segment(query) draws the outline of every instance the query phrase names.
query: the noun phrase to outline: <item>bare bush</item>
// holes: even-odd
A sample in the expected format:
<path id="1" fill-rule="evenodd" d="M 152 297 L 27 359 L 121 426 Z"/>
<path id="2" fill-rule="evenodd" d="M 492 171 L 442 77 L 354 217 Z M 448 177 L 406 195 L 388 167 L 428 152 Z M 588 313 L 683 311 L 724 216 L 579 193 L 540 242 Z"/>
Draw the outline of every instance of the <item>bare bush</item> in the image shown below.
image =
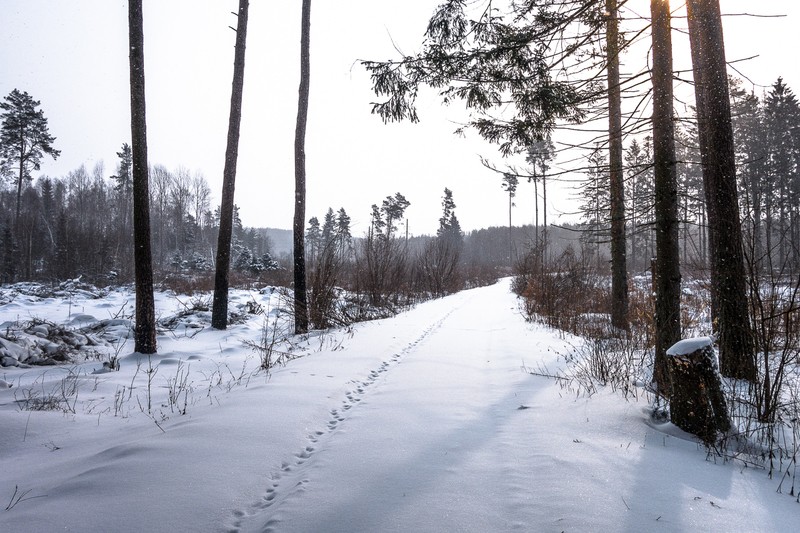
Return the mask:
<path id="1" fill-rule="evenodd" d="M 409 267 L 408 251 L 403 240 L 392 237 L 378 236 L 371 234 L 360 242 L 356 255 L 356 292 L 366 295 L 370 305 L 375 307 L 399 305 L 410 297 Z"/>
<path id="2" fill-rule="evenodd" d="M 330 241 L 316 257 L 312 264 L 309 287 L 309 298 L 308 307 L 310 320 L 314 328 L 323 329 L 336 325 L 343 325 L 336 312 L 337 296 L 337 287 L 342 273 L 343 259 L 338 250 L 337 242 Z"/>
<path id="3" fill-rule="evenodd" d="M 426 243 L 424 248 L 418 256 L 416 268 L 418 281 L 422 290 L 437 298 L 456 292 L 464 285 L 460 270 L 461 243 L 454 239 L 443 236 L 437 236 Z"/>
<path id="4" fill-rule="evenodd" d="M 291 309 L 284 314 L 281 307 L 274 310 L 266 310 L 260 338 L 258 342 L 245 341 L 245 345 L 254 350 L 258 355 L 260 362 L 259 368 L 269 374 L 273 368 L 283 366 L 294 357 L 285 341 L 289 338 L 293 331 L 288 320 L 283 320 L 281 315 L 293 316 Z M 291 305 L 294 300 L 287 297 L 287 304 Z"/>
<path id="5" fill-rule="evenodd" d="M 66 368 L 67 375 L 56 382 L 51 384 L 46 384 L 45 379 L 46 374 L 42 374 L 40 382 L 35 382 L 28 387 L 17 389 L 14 394 L 16 402 L 20 405 L 21 409 L 33 411 L 59 411 L 65 413 L 75 414 L 80 388 L 80 375 L 76 368 Z"/>
<path id="6" fill-rule="evenodd" d="M 570 245 L 560 256 L 548 262 L 544 262 L 536 249 L 525 255 L 516 267 L 517 274 L 512 287 L 523 299 L 525 315 L 532 320 L 537 320 L 549 326 L 579 335 L 586 335 L 598 337 L 609 337 L 617 334 L 611 329 L 608 305 L 609 300 L 607 287 L 604 279 L 598 274 L 590 256 L 582 252 L 577 252 Z"/>

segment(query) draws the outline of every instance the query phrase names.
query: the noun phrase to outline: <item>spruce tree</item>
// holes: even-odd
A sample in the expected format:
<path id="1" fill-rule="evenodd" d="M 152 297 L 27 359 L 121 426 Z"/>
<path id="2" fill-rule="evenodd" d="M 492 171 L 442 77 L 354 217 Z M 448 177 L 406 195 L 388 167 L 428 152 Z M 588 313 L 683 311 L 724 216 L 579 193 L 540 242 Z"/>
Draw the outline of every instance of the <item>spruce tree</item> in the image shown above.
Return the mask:
<path id="1" fill-rule="evenodd" d="M 767 180 L 765 184 L 767 200 L 768 237 L 767 248 L 770 252 L 769 261 L 770 268 L 776 270 L 784 269 L 792 259 L 797 262 L 798 244 L 800 240 L 796 239 L 798 226 L 798 181 L 796 168 L 800 159 L 798 149 L 798 132 L 800 132 L 800 104 L 791 89 L 779 78 L 765 96 L 763 110 L 766 135 L 766 169 Z"/>

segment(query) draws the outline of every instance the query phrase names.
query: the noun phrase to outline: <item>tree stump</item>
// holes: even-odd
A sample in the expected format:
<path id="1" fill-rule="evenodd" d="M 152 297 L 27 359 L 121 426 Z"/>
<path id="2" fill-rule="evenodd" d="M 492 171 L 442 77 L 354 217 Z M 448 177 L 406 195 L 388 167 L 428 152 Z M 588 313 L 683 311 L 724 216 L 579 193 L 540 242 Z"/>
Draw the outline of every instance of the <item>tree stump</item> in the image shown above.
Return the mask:
<path id="1" fill-rule="evenodd" d="M 732 428 L 723 393 L 716 354 L 712 345 L 713 340 L 708 337 L 680 340 L 667 350 L 667 365 L 672 387 L 672 396 L 670 400 L 670 412 L 671 420 L 676 426 L 699 437 L 707 444 L 716 443 L 719 433 L 725 434 Z"/>

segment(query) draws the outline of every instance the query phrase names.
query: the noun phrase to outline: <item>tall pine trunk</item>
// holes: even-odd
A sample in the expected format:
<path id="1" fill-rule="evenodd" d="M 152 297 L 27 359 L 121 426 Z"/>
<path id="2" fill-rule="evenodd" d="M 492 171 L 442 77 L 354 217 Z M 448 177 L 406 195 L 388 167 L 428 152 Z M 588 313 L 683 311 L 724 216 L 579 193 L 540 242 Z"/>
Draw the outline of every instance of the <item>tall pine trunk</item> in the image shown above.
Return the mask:
<path id="1" fill-rule="evenodd" d="M 239 0 L 238 20 L 236 34 L 234 68 L 227 143 L 223 176 L 223 186 L 220 213 L 220 224 L 216 257 L 215 286 L 212 313 L 212 327 L 216 329 L 227 329 L 229 276 L 234 204 L 234 198 L 243 93 L 247 26 L 248 18 L 249 0 Z"/>
<path id="2" fill-rule="evenodd" d="M 513 271 L 513 234 L 512 217 L 513 197 L 513 192 L 509 190 L 508 217 L 508 235 L 509 257 L 509 267 L 510 271 Z"/>
<path id="3" fill-rule="evenodd" d="M 305 248 L 304 240 L 306 172 L 305 155 L 305 141 L 308 111 L 310 86 L 310 22 L 311 0 L 303 0 L 302 5 L 301 38 L 301 76 L 299 90 L 298 107 L 295 138 L 295 206 L 293 230 L 294 264 L 294 301 L 295 333 L 307 333 L 309 326 L 307 306 L 306 281 Z"/>
<path id="4" fill-rule="evenodd" d="M 681 277 L 679 265 L 679 233 L 677 181 L 673 113 L 673 78 L 670 8 L 668 0 L 651 0 L 653 56 L 652 80 L 653 88 L 653 136 L 656 249 L 655 289 L 656 295 L 655 322 L 655 361 L 653 378 L 662 394 L 670 395 L 666 351 L 681 338 L 680 317 L 680 291 Z"/>
<path id="5" fill-rule="evenodd" d="M 628 287 L 626 255 L 625 213 L 622 156 L 621 96 L 620 91 L 618 15 L 617 0 L 606 0 L 607 26 L 606 31 L 607 83 L 609 114 L 609 153 L 611 229 L 611 253 L 612 287 L 611 318 L 613 326 L 622 330 L 628 330 Z"/>
<path id="6" fill-rule="evenodd" d="M 24 150 L 21 149 L 17 183 L 16 202 L 15 216 L 14 221 L 15 231 L 18 231 L 18 227 L 21 208 L 21 198 L 22 188 L 25 177 L 25 168 L 24 161 L 25 163 Z"/>
<path id="7" fill-rule="evenodd" d="M 151 354 L 157 351 L 156 336 L 150 222 L 145 92 L 144 49 L 142 0 L 129 0 L 129 38 L 130 52 L 129 59 L 130 75 L 133 195 L 133 217 L 136 302 L 135 309 L 135 351 L 144 354 Z"/>
<path id="8" fill-rule="evenodd" d="M 717 327 L 721 373 L 726 376 L 754 381 L 756 377 L 754 349 L 748 313 L 743 247 L 737 192 L 734 144 L 724 46 L 719 0 L 687 0 L 687 7 L 691 50 L 695 80 L 696 104 L 705 196 L 707 207 L 709 248 L 712 291 L 712 317 Z"/>

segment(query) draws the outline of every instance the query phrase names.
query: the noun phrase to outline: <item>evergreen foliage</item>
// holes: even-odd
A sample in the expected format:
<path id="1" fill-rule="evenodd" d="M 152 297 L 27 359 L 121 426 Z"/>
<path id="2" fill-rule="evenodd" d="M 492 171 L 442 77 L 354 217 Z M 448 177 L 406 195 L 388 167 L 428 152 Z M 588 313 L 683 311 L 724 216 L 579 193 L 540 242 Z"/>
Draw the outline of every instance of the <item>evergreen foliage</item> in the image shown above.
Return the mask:
<path id="1" fill-rule="evenodd" d="M 37 109 L 41 102 L 35 100 L 26 92 L 13 89 L 0 105 L 2 122 L 0 124 L 0 178 L 15 175 L 17 192 L 16 199 L 15 224 L 19 217 L 22 190 L 25 183 L 32 181 L 31 170 L 40 170 L 43 156 L 48 154 L 55 160 L 61 153 L 52 146 L 56 138 L 49 134 L 48 122 L 42 109 Z"/>
<path id="2" fill-rule="evenodd" d="M 490 1 L 475 4 L 460 0 L 447 0 L 438 7 L 428 23 L 421 52 L 398 60 L 362 62 L 371 75 L 375 94 L 386 99 L 373 105 L 372 112 L 387 122 L 406 120 L 419 121 L 415 102 L 422 86 L 436 89 L 443 103 L 462 101 L 473 113 L 468 122 L 483 138 L 498 145 L 502 155 L 524 150 L 548 134 L 557 120 L 577 123 L 586 116 L 583 106 L 598 96 L 598 85 L 594 80 L 572 83 L 571 77 L 559 75 L 568 69 L 568 58 L 576 55 L 587 46 L 598 44 L 598 33 L 603 25 L 601 2 L 575 1 L 508 2 L 501 10 Z M 559 43 L 558 52 L 551 47 L 557 36 Z M 585 62 L 580 62 L 580 70 L 589 69 Z"/>

